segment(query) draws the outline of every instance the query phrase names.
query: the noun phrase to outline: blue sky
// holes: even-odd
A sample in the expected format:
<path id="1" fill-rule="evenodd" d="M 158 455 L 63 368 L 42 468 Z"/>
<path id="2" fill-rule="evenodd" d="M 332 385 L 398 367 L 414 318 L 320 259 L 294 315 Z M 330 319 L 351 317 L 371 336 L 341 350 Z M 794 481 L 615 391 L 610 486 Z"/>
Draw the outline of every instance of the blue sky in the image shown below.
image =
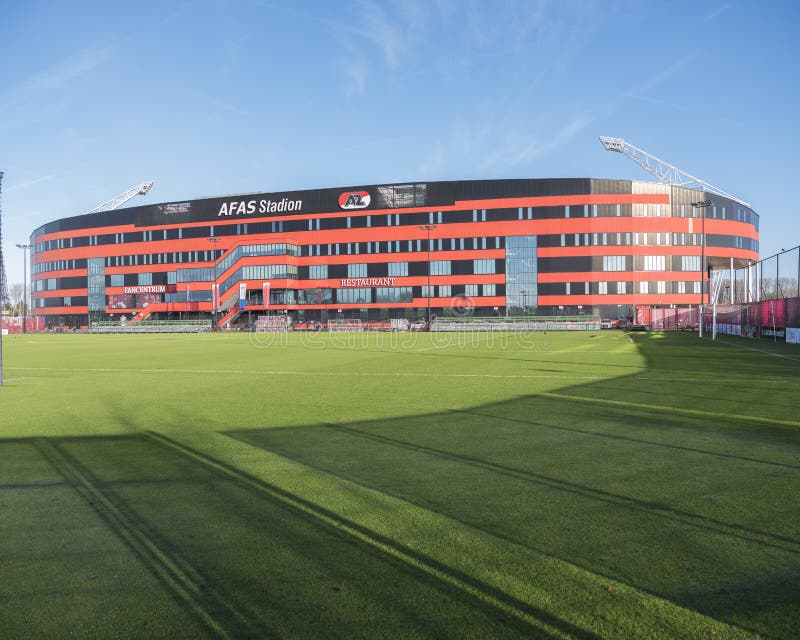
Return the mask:
<path id="1" fill-rule="evenodd" d="M 762 257 L 800 243 L 796 188 L 800 59 L 798 3 L 778 1 L 647 2 L 640 0 L 467 1 L 443 0 L 307 2 L 202 0 L 181 3 L 31 2 L 5 3 L 0 24 L 0 170 L 5 172 L 3 195 L 3 236 L 9 282 L 22 281 L 22 255 L 13 243 L 26 241 L 32 230 L 47 221 L 81 213 L 143 181 L 157 181 L 149 195 L 132 200 L 133 205 L 223 194 L 391 182 L 481 178 L 580 177 L 649 179 L 649 175 L 623 156 L 602 150 L 598 135 L 619 136 L 751 203 L 761 216 Z"/>

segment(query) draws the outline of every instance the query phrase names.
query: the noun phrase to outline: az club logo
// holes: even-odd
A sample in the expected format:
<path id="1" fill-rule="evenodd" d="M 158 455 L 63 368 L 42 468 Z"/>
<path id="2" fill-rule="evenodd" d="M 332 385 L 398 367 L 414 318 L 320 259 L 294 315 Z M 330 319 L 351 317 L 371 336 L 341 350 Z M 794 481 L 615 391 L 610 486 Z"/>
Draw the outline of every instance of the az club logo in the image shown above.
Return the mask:
<path id="1" fill-rule="evenodd" d="M 349 210 L 350 209 L 362 209 L 368 207 L 372 199 L 367 191 L 358 191 L 356 192 L 346 192 L 341 194 L 338 198 L 338 203 L 341 209 Z"/>

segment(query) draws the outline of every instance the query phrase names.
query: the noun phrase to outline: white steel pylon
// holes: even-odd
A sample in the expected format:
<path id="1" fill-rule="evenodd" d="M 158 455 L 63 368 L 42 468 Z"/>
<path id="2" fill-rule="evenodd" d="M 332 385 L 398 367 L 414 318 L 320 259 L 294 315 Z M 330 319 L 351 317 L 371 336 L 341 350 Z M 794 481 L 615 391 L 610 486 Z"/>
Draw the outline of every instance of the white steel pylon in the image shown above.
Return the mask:
<path id="1" fill-rule="evenodd" d="M 116 210 L 135 196 L 147 194 L 154 184 L 153 180 L 152 182 L 139 184 L 123 193 L 116 196 L 87 212 L 87 214 L 108 210 Z"/>
<path id="2" fill-rule="evenodd" d="M 624 154 L 644 169 L 656 177 L 661 183 L 701 190 L 728 198 L 750 208 L 748 203 L 703 180 L 698 178 L 651 154 L 631 144 L 623 139 L 604 136 L 600 136 L 600 140 L 606 150 Z"/>

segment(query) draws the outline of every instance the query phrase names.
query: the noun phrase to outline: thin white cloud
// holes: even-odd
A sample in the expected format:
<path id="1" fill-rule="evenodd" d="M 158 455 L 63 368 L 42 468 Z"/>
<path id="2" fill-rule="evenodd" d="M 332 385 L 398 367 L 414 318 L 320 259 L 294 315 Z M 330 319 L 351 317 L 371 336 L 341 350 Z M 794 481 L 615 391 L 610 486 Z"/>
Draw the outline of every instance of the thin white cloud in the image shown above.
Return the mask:
<path id="1" fill-rule="evenodd" d="M 92 72 L 110 57 L 112 50 L 109 46 L 104 48 L 90 48 L 84 49 L 47 69 L 38 72 L 0 96 L 0 106 L 7 108 L 18 106 L 39 98 L 43 94 L 52 92 L 74 84 L 76 80 Z"/>
<path id="2" fill-rule="evenodd" d="M 715 19 L 720 15 L 733 7 L 734 3 L 731 2 L 720 6 L 716 8 L 710 12 L 706 15 L 703 21 L 707 22 L 711 21 Z"/>
<path id="3" fill-rule="evenodd" d="M 656 87 L 688 65 L 695 55 L 690 53 L 657 73 L 644 82 L 633 85 L 616 93 L 613 97 L 595 107 L 576 111 L 560 124 L 548 129 L 548 136 L 537 135 L 535 128 L 528 124 L 500 121 L 484 118 L 481 126 L 472 127 L 462 121 L 457 125 L 450 148 L 458 149 L 464 155 L 470 153 L 478 158 L 477 164 L 484 173 L 491 172 L 498 168 L 522 167 L 535 158 L 551 152 L 581 133 L 600 120 L 616 113 L 626 103 L 634 99 L 639 99 L 639 94 Z M 543 122 L 538 129 L 545 127 Z"/>
<path id="4" fill-rule="evenodd" d="M 229 112 L 235 115 L 245 117 L 253 117 L 254 114 L 234 104 L 217 98 L 204 92 L 195 90 L 190 90 L 186 93 L 192 98 L 204 102 L 215 107 L 220 110 Z"/>
<path id="5" fill-rule="evenodd" d="M 435 6 L 423 1 L 380 3 L 373 0 L 358 0 L 353 14 L 332 23 L 332 30 L 340 46 L 341 58 L 341 69 L 346 81 L 343 90 L 345 97 L 366 94 L 370 74 L 397 73 L 423 41 L 425 31 L 436 10 Z"/>
<path id="6" fill-rule="evenodd" d="M 29 188 L 37 184 L 49 181 L 54 179 L 56 175 L 45 175 L 33 179 L 18 183 L 13 184 L 3 189 L 7 194 Z"/>

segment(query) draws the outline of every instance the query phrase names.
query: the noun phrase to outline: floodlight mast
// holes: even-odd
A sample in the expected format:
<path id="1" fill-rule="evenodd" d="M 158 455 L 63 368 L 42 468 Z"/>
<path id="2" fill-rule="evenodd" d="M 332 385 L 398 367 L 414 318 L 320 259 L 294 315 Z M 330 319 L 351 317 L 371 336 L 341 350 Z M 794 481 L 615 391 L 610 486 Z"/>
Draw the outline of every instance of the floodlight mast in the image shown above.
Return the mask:
<path id="1" fill-rule="evenodd" d="M 599 136 L 600 140 L 606 150 L 620 153 L 627 156 L 641 167 L 656 177 L 662 183 L 700 190 L 722 196 L 750 208 L 748 203 L 701 179 L 696 177 L 653 155 L 631 144 L 623 139 L 604 136 Z"/>
<path id="2" fill-rule="evenodd" d="M 155 181 L 150 181 L 152 182 L 139 184 L 123 193 L 116 196 L 87 212 L 87 215 L 93 213 L 104 211 L 109 211 L 117 209 L 137 195 L 146 195 L 153 185 Z"/>

